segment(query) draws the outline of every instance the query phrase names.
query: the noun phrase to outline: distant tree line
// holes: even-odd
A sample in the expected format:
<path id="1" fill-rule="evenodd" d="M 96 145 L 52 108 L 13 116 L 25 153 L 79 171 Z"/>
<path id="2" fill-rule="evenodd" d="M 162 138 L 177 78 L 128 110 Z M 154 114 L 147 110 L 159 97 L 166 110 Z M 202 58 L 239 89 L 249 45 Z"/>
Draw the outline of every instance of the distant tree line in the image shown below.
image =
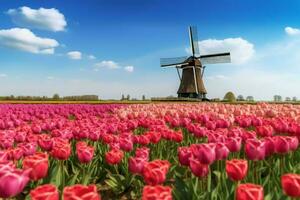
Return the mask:
<path id="1" fill-rule="evenodd" d="M 54 101 L 58 100 L 75 101 L 95 101 L 99 100 L 99 97 L 96 95 L 86 95 L 68 96 L 60 97 L 59 94 L 55 94 L 51 97 L 43 96 L 16 96 L 12 95 L 8 96 L 0 96 L 0 100 L 14 100 L 31 101 Z"/>
<path id="2" fill-rule="evenodd" d="M 278 95 L 274 95 L 273 100 L 275 102 L 282 102 L 283 100 L 282 96 Z M 292 102 L 290 101 L 294 102 L 298 101 L 297 97 L 293 96 L 295 97 L 290 98 L 292 97 L 286 97 L 285 100 L 287 102 Z"/>
<path id="3" fill-rule="evenodd" d="M 96 95 L 82 95 L 78 96 L 68 96 L 62 97 L 62 100 L 77 101 L 85 101 L 83 100 L 91 101 L 95 101 L 99 100 L 98 96 Z"/>
<path id="4" fill-rule="evenodd" d="M 125 96 L 123 93 L 120 100 L 123 101 L 131 101 L 129 100 L 136 101 L 140 99 L 135 98 L 131 98 L 129 94 L 125 97 Z M 141 100 L 144 101 L 146 101 L 147 100 L 145 95 L 142 95 L 142 96 Z"/>

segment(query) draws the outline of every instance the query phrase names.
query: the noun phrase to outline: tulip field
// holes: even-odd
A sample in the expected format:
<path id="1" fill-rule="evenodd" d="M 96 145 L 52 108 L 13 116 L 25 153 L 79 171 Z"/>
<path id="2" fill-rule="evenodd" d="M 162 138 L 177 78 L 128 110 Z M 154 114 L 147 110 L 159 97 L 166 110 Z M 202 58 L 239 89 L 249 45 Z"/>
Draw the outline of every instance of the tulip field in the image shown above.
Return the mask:
<path id="1" fill-rule="evenodd" d="M 300 106 L 288 104 L 269 104 L 265 103 L 236 105 L 217 103 L 152 103 L 148 104 L 106 104 L 100 105 L 78 104 L 59 104 L 55 105 L 45 104 L 0 104 L 0 198 L 7 199 L 56 200 L 83 200 L 118 199 L 127 200 L 131 199 L 154 200 L 224 200 L 228 199 L 245 200 L 279 200 L 300 198 L 300 151 L 298 147 L 300 135 Z"/>

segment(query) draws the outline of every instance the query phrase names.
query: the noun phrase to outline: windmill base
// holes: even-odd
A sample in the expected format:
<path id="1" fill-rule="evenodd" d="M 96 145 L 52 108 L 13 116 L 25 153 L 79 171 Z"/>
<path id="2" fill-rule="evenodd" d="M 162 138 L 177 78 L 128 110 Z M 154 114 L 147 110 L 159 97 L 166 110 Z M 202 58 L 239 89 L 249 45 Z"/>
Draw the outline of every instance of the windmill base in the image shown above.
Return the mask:
<path id="1" fill-rule="evenodd" d="M 202 99 L 204 101 L 208 101 L 210 100 L 206 98 L 206 94 L 202 93 L 204 94 L 190 93 L 178 93 L 178 98 L 193 98 Z"/>

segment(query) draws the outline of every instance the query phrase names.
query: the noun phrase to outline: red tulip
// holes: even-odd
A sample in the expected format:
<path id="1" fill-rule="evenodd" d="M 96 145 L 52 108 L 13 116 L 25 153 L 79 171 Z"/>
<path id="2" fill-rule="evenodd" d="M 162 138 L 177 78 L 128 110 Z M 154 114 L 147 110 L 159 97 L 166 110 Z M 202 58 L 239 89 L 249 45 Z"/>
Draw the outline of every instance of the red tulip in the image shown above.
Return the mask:
<path id="1" fill-rule="evenodd" d="M 180 164 L 184 166 L 189 166 L 189 160 L 192 155 L 192 153 L 189 147 L 179 147 L 178 150 L 178 156 Z"/>
<path id="2" fill-rule="evenodd" d="M 156 185 L 161 184 L 165 181 L 167 172 L 168 172 L 170 165 L 170 164 L 168 161 L 164 160 L 155 160 L 145 164 L 144 168 L 142 173 L 145 181 L 147 185 Z"/>
<path id="3" fill-rule="evenodd" d="M 59 193 L 55 185 L 49 184 L 44 184 L 46 185 L 41 185 L 30 191 L 30 196 L 31 200 L 59 200 Z"/>
<path id="4" fill-rule="evenodd" d="M 28 156 L 24 158 L 23 163 L 23 169 L 31 169 L 30 176 L 31 179 L 36 181 L 37 180 L 41 179 L 47 176 L 48 170 L 48 154 L 40 152 L 37 152 L 37 153 L 31 156 Z"/>
<path id="5" fill-rule="evenodd" d="M 51 155 L 55 158 L 59 160 L 67 160 L 69 157 L 71 153 L 71 146 L 67 140 L 61 139 L 56 139 L 54 142 L 53 147 L 51 151 Z"/>
<path id="6" fill-rule="evenodd" d="M 94 151 L 94 147 L 90 146 L 89 146 L 84 142 L 77 142 L 76 147 L 76 151 L 78 159 L 81 163 L 88 163 L 93 159 Z"/>
<path id="7" fill-rule="evenodd" d="M 286 174 L 281 176 L 281 182 L 282 188 L 285 194 L 291 197 L 299 198 L 300 196 L 300 175 L 298 174 Z"/>
<path id="8" fill-rule="evenodd" d="M 63 199 L 66 200 L 101 200 L 101 197 L 99 193 L 98 195 L 97 189 L 95 185 L 91 185 L 87 186 L 76 184 L 78 185 L 69 186 L 64 188 L 63 193 Z"/>
<path id="9" fill-rule="evenodd" d="M 251 139 L 252 140 L 247 140 L 247 141 L 245 145 L 245 151 L 246 155 L 249 160 L 263 160 L 265 157 L 265 142 L 263 141 Z"/>
<path id="10" fill-rule="evenodd" d="M 262 200 L 264 199 L 264 195 L 263 188 L 262 186 L 248 183 L 244 184 L 240 184 L 236 189 L 236 200 Z"/>
<path id="11" fill-rule="evenodd" d="M 153 186 L 146 185 L 143 189 L 142 200 L 172 200 L 172 188 L 168 186 L 163 186 L 159 185 Z"/>
<path id="12" fill-rule="evenodd" d="M 26 170 L 12 169 L 11 167 L 10 169 L 6 167 L 5 171 L 2 166 L 2 170 L 0 172 L 0 197 L 2 198 L 6 198 L 13 197 L 22 192 L 25 187 L 29 181 L 30 179 L 29 177 L 30 169 Z"/>
<path id="13" fill-rule="evenodd" d="M 118 149 L 113 149 L 111 150 L 105 154 L 105 158 L 107 163 L 111 165 L 114 165 L 120 163 L 124 155 L 123 151 L 122 151 Z"/>
<path id="14" fill-rule="evenodd" d="M 232 160 L 227 160 L 226 163 L 226 172 L 229 178 L 234 181 L 238 181 L 243 180 L 246 175 L 247 175 L 248 165 L 247 160 L 244 160 L 234 159 Z"/>
<path id="15" fill-rule="evenodd" d="M 18 160 L 22 158 L 24 154 L 24 152 L 22 148 L 18 147 L 17 147 L 13 149 L 10 149 L 10 159 L 14 160 Z"/>
<path id="16" fill-rule="evenodd" d="M 159 132 L 149 132 L 148 134 L 150 135 L 150 139 L 151 143 L 156 144 L 160 141 L 161 137 L 161 133 Z"/>
<path id="17" fill-rule="evenodd" d="M 272 126 L 270 125 L 263 125 L 265 126 L 260 126 L 256 127 L 257 134 L 263 137 L 272 136 L 274 131 Z"/>
<path id="18" fill-rule="evenodd" d="M 198 177 L 206 177 L 208 175 L 209 171 L 209 165 L 205 164 L 202 164 L 201 162 L 194 158 L 190 158 L 189 162 L 189 166 L 193 174 Z"/>
<path id="19" fill-rule="evenodd" d="M 45 134 L 41 134 L 40 136 L 39 134 L 39 138 L 38 143 L 41 148 L 46 151 L 50 151 L 52 149 L 53 145 L 53 141 L 51 137 L 50 136 L 50 135 Z"/>

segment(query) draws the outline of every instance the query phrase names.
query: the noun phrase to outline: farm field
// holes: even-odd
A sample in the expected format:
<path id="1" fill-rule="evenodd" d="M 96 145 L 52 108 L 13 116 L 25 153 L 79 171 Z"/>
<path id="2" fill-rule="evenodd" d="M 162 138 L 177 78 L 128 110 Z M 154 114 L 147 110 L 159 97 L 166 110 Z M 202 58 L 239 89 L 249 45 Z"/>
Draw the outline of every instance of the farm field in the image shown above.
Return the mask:
<path id="1" fill-rule="evenodd" d="M 300 157 L 299 145 L 300 129 L 300 106 L 289 104 L 276 104 L 258 103 L 254 105 L 239 105 L 216 103 L 150 103 L 146 104 L 102 104 L 98 105 L 80 104 L 0 104 L 0 197 L 10 199 L 31 199 L 35 200 L 48 199 L 54 200 L 59 199 L 69 200 L 74 199 L 94 200 L 103 199 L 135 199 L 152 200 L 189 199 L 196 200 L 201 199 L 274 200 L 293 199 L 300 198 Z"/>

